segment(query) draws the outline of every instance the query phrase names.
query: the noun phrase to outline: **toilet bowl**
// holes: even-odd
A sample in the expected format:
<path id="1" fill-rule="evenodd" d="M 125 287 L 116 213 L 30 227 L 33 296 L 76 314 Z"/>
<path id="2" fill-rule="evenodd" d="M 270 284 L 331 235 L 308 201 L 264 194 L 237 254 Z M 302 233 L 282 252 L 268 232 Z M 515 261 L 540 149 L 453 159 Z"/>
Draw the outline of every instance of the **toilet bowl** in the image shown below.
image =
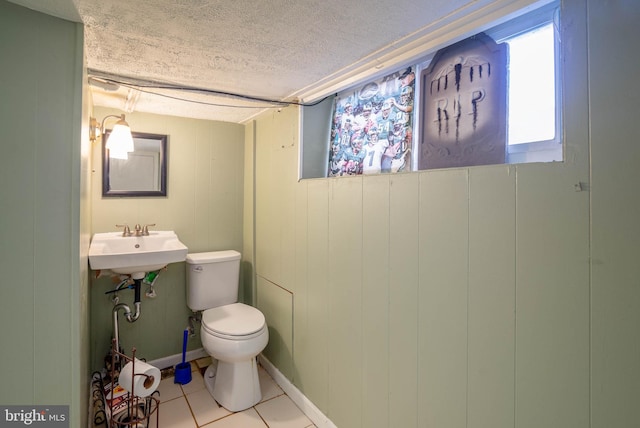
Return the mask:
<path id="1" fill-rule="evenodd" d="M 200 337 L 204 350 L 216 360 L 217 366 L 213 363 L 205 373 L 205 385 L 215 400 L 229 411 L 241 411 L 251 407 L 261 401 L 261 395 L 256 358 L 268 344 L 269 334 L 264 315 L 254 307 L 238 302 L 239 267 L 241 254 L 232 250 L 214 252 L 188 254 L 186 260 L 188 265 L 187 274 L 187 304 L 192 311 L 202 311 Z"/>
<path id="2" fill-rule="evenodd" d="M 205 374 L 205 385 L 216 401 L 230 411 L 241 411 L 253 406 L 261 400 L 261 394 L 257 368 L 256 357 L 266 346 L 268 342 L 268 330 L 262 313 L 253 307 L 240 303 L 236 303 L 204 311 L 202 316 L 201 339 L 204 348 L 207 353 L 217 360 L 217 368 L 212 364 Z"/>

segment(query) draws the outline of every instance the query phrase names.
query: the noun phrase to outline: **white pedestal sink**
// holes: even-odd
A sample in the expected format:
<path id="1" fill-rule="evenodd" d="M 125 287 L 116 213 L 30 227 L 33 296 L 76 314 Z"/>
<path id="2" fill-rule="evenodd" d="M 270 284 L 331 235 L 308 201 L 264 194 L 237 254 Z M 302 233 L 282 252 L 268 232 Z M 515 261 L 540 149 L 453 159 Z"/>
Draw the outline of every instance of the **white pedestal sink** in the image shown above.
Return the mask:
<path id="1" fill-rule="evenodd" d="M 131 275 L 133 279 L 142 279 L 147 272 L 160 269 L 171 263 L 185 261 L 188 250 L 173 231 L 151 231 L 145 236 L 123 236 L 122 232 L 94 233 L 89 250 L 89 259 L 90 267 L 94 270 L 108 269 L 115 273 Z"/>

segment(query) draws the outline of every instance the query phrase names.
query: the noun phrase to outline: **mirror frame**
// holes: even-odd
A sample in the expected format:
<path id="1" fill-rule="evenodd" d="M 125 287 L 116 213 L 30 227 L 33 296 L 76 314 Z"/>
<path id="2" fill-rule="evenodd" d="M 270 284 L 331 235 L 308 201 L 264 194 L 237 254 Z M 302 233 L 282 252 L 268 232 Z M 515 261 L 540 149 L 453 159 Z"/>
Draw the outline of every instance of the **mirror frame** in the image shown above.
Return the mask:
<path id="1" fill-rule="evenodd" d="M 109 176 L 110 168 L 110 163 L 109 152 L 105 145 L 111 130 L 106 130 L 102 140 L 102 154 L 103 160 L 102 183 L 102 197 L 152 197 L 156 196 L 161 197 L 167 197 L 167 135 L 135 132 L 131 132 L 135 143 L 136 138 L 156 140 L 160 143 L 160 190 L 156 191 L 142 190 L 112 190 L 110 184 Z"/>

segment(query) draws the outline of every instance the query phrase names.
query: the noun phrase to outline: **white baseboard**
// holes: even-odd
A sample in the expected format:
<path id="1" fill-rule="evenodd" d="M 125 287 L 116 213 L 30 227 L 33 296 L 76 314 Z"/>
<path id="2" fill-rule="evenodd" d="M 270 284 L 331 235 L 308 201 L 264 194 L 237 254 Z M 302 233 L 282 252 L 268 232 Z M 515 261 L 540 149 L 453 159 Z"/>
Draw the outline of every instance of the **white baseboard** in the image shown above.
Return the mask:
<path id="1" fill-rule="evenodd" d="M 260 354 L 257 358 L 263 367 L 280 387 L 312 422 L 319 428 L 337 428 L 335 424 L 325 415 L 274 366 L 264 355 Z"/>
<path id="2" fill-rule="evenodd" d="M 166 368 L 172 367 L 182 362 L 182 353 L 177 354 L 165 357 L 150 361 L 146 362 L 162 370 Z M 189 351 L 186 354 L 186 361 L 190 361 L 209 356 L 203 348 L 200 348 L 195 350 Z"/>

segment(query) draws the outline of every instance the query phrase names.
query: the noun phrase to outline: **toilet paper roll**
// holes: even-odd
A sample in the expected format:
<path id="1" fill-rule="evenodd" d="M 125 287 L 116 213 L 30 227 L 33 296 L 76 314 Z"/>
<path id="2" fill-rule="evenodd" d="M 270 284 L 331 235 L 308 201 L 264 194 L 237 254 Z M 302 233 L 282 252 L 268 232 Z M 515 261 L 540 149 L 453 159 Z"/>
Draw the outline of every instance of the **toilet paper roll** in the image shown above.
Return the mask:
<path id="1" fill-rule="evenodd" d="M 138 359 L 135 359 L 135 365 L 133 360 L 126 364 L 120 372 L 119 383 L 121 387 L 139 397 L 146 397 L 152 394 L 158 387 L 161 379 L 161 374 L 159 369 Z M 135 368 L 135 374 L 133 371 Z"/>

